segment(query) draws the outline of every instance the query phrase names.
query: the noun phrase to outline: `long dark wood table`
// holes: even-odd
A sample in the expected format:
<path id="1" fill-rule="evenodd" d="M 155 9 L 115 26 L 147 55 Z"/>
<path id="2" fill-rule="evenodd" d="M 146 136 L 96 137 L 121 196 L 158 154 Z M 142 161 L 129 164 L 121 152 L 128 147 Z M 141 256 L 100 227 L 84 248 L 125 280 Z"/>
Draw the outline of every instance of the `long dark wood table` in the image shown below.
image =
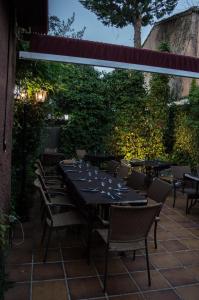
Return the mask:
<path id="1" fill-rule="evenodd" d="M 144 196 L 140 195 L 132 189 L 126 186 L 122 179 L 116 178 L 104 172 L 93 166 L 88 167 L 85 163 L 79 169 L 78 165 L 60 164 L 61 169 L 63 174 L 65 178 L 66 183 L 73 197 L 77 204 L 84 213 L 87 218 L 88 224 L 88 258 L 90 257 L 89 250 L 90 248 L 92 231 L 96 220 L 96 212 L 100 206 L 105 206 L 108 212 L 110 205 L 114 204 L 123 205 L 121 204 L 140 205 L 147 205 L 147 200 Z M 102 187 L 102 182 L 104 182 L 106 186 Z"/>

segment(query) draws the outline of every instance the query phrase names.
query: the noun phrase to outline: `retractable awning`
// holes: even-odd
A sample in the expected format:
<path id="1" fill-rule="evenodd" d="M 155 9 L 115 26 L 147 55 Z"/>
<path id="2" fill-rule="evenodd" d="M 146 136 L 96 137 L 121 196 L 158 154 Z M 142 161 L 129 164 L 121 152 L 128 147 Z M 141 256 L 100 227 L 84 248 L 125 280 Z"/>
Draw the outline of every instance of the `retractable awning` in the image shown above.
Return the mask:
<path id="1" fill-rule="evenodd" d="M 147 72 L 166 74 L 177 76 L 196 78 L 199 78 L 199 59 L 194 57 L 173 54 L 165 52 L 161 52 L 144 49 L 139 49 L 130 47 L 111 44 L 95 42 L 84 40 L 52 36 L 35 34 L 31 36 L 30 43 L 30 51 L 19 51 L 19 59 L 44 60 L 67 63 L 81 64 L 105 67 L 124 69 L 130 69 Z"/>

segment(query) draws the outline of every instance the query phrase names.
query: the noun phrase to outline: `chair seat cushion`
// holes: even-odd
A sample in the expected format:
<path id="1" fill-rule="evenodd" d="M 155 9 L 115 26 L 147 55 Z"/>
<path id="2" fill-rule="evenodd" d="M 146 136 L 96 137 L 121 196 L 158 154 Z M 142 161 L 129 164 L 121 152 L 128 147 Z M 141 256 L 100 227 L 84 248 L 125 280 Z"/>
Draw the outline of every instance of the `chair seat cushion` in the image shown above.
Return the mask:
<path id="1" fill-rule="evenodd" d="M 144 249 L 145 248 L 145 244 L 144 239 L 142 240 L 136 240 L 132 242 L 128 243 L 129 242 L 110 242 L 109 246 L 109 250 L 112 251 L 128 251 L 133 250 Z M 108 229 L 98 229 L 97 231 L 104 241 L 106 243 L 107 243 L 108 237 Z"/>
<path id="2" fill-rule="evenodd" d="M 68 211 L 70 212 L 66 212 L 53 215 L 52 218 L 53 222 L 53 226 L 54 228 L 63 227 L 69 226 L 80 225 L 86 224 L 86 222 L 84 218 L 78 213 L 74 211 Z M 50 227 L 51 223 L 50 220 L 47 217 L 47 223 Z"/>

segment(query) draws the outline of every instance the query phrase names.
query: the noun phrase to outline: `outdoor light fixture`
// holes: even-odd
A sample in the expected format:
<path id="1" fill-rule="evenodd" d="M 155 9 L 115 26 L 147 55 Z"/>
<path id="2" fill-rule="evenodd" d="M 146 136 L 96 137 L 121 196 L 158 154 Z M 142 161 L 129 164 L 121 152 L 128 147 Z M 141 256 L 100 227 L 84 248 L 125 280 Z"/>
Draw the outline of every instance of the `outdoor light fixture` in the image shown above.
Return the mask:
<path id="1" fill-rule="evenodd" d="M 67 114 L 64 115 L 64 120 L 68 121 L 67 120 L 69 119 L 69 115 Z"/>
<path id="2" fill-rule="evenodd" d="M 16 85 L 14 91 L 14 96 L 15 98 L 23 101 L 24 102 L 29 99 L 31 99 L 31 98 L 28 94 L 28 92 L 26 88 L 21 88 L 21 87 Z M 45 101 L 47 96 L 47 91 L 41 89 L 38 91 L 34 93 L 36 94 L 33 94 L 32 99 L 34 99 L 37 103 L 41 103 Z"/>
<path id="3" fill-rule="evenodd" d="M 47 94 L 47 92 L 46 91 L 41 89 L 41 90 L 35 93 L 35 98 L 37 102 L 44 102 L 46 98 Z"/>

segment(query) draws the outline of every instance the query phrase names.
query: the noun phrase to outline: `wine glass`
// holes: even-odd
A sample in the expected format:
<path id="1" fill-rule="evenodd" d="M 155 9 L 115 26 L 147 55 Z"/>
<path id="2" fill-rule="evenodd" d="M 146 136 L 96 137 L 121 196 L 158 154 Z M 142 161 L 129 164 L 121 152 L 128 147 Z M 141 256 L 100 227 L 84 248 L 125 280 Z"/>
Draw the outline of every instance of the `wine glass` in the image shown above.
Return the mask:
<path id="1" fill-rule="evenodd" d="M 99 178 L 97 177 L 98 173 L 99 173 L 97 169 L 94 170 L 95 175 L 95 179 Z"/>
<path id="2" fill-rule="evenodd" d="M 112 188 L 111 183 L 112 185 L 112 179 L 110 178 L 109 177 L 108 182 L 110 185 L 108 189 L 111 190 Z"/>
<path id="3" fill-rule="evenodd" d="M 121 189 L 122 185 L 119 181 L 117 184 L 118 189 Z"/>
<path id="4" fill-rule="evenodd" d="M 105 182 L 103 180 L 101 183 L 102 190 L 101 191 L 102 194 L 106 193 L 105 192 Z"/>
<path id="5" fill-rule="evenodd" d="M 91 180 L 92 174 L 90 170 L 88 173 L 89 178 L 88 182 L 89 182 L 93 181 Z"/>

